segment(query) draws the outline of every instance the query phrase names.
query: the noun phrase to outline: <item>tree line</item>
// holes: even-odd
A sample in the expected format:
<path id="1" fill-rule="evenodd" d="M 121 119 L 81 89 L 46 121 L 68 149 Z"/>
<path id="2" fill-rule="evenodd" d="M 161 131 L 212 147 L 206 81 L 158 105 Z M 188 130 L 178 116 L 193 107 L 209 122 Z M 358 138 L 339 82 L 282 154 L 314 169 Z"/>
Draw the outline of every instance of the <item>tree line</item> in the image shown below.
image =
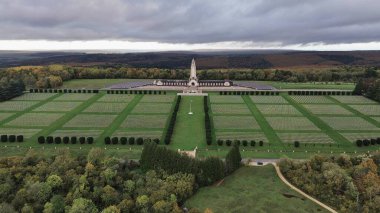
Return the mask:
<path id="1" fill-rule="evenodd" d="M 380 154 L 369 156 L 365 155 L 355 156 L 342 155 L 329 157 L 317 155 L 308 160 L 301 161 L 297 160 L 285 159 L 280 162 L 280 168 L 285 177 L 292 183 L 307 193 L 326 203 L 331 206 L 339 212 L 380 212 Z"/>
<path id="2" fill-rule="evenodd" d="M 3 101 L 11 99 L 18 96 L 22 95 L 25 89 L 25 86 L 22 80 L 14 79 L 10 79 L 5 77 L 0 79 L 0 101 Z"/>
<path id="3" fill-rule="evenodd" d="M 212 184 L 230 174 L 240 167 L 241 161 L 242 160 L 239 148 L 238 146 L 233 146 L 226 157 L 225 162 L 218 158 L 214 157 L 209 157 L 203 160 L 195 159 L 190 157 L 168 149 L 165 147 L 158 146 L 154 143 L 146 143 L 144 147 L 140 160 L 141 168 L 144 172 L 153 169 L 158 170 L 162 169 L 170 174 L 180 173 L 193 174 L 195 178 L 195 182 L 200 186 L 206 186 Z"/>
<path id="4" fill-rule="evenodd" d="M 364 78 L 360 80 L 359 80 L 353 92 L 356 95 L 363 95 L 367 97 L 376 101 L 380 102 L 380 79 L 376 78 Z"/>
<path id="5" fill-rule="evenodd" d="M 0 78 L 6 77 L 10 79 L 21 79 L 28 88 L 54 88 L 62 86 L 63 82 L 72 79 L 113 79 L 117 78 L 140 79 L 186 79 L 190 76 L 188 69 L 173 69 L 151 68 L 136 68 L 124 66 L 115 67 L 99 66 L 87 66 L 49 65 L 45 66 L 24 66 L 7 68 L 0 70 Z M 342 67 L 338 68 L 333 68 L 329 70 L 318 70 L 302 71 L 292 70 L 270 69 L 206 69 L 198 70 L 197 74 L 200 79 L 209 79 L 222 80 L 226 79 L 235 80 L 261 80 L 272 81 L 301 82 L 316 81 L 320 82 L 339 81 L 355 82 L 359 79 L 364 77 L 367 69 L 375 70 L 374 68 L 352 67 Z"/>
<path id="6" fill-rule="evenodd" d="M 182 96 L 177 96 L 175 105 L 171 116 L 169 122 L 164 139 L 164 143 L 167 145 L 169 145 L 171 141 L 172 136 L 174 129 L 177 117 L 177 115 L 179 108 L 181 102 Z"/>
<path id="7" fill-rule="evenodd" d="M 207 145 L 211 145 L 212 143 L 212 134 L 211 121 L 209 113 L 208 98 L 208 96 L 204 96 L 204 100 L 203 101 L 204 105 L 205 121 L 206 140 Z"/>

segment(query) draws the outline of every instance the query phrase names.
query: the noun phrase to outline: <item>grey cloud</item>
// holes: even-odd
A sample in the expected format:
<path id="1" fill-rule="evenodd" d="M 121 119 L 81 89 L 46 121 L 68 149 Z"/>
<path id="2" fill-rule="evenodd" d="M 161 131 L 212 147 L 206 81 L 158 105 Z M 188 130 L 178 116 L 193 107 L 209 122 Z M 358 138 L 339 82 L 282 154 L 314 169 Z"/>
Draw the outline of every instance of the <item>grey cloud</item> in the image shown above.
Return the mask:
<path id="1" fill-rule="evenodd" d="M 279 42 L 285 45 L 292 44 L 304 44 L 316 42 L 331 43 L 343 43 L 380 41 L 380 3 L 376 0 L 247 0 L 190 0 L 186 1 L 178 0 L 78 0 L 62 0 L 58 1 L 44 0 L 2 0 L 0 7 L 0 39 L 33 39 L 66 40 L 122 39 L 138 41 L 154 41 L 174 43 L 197 43 L 231 41 L 250 41 L 258 43 L 273 42 Z"/>

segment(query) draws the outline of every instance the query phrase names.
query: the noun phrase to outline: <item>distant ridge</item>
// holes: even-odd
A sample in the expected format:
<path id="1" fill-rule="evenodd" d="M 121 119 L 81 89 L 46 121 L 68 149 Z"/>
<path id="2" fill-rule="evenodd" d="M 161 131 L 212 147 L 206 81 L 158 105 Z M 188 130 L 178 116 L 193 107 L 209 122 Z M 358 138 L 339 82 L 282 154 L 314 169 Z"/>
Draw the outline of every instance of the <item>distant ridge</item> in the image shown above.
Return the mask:
<path id="1" fill-rule="evenodd" d="M 62 51 L 46 52 L 0 51 L 0 67 L 5 67 L 27 65 L 35 65 L 64 64 L 78 66 L 90 66 L 94 65 L 113 66 L 147 67 L 167 68 L 176 69 L 176 68 L 185 69 L 189 67 L 189 62 L 192 58 L 196 58 L 199 69 L 228 68 L 280 68 L 310 66 L 337 66 L 348 65 L 371 66 L 380 67 L 380 51 L 304 51 L 282 50 L 200 50 L 198 51 L 177 51 L 155 52 L 111 53 L 88 53 L 77 51 L 66 52 Z"/>

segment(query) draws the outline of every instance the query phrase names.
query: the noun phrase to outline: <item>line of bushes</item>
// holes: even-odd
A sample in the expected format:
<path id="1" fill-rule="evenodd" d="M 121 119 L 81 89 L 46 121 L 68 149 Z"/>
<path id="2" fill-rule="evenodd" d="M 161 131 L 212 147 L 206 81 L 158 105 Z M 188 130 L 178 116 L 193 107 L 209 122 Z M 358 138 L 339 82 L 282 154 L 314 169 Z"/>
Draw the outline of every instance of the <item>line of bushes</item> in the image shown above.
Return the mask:
<path id="1" fill-rule="evenodd" d="M 212 143 L 212 133 L 211 122 L 209 114 L 208 97 L 209 96 L 204 96 L 204 105 L 205 119 L 205 123 L 206 137 L 206 141 L 207 145 L 211 145 Z"/>
<path id="2" fill-rule="evenodd" d="M 166 91 L 154 90 L 107 90 L 107 94 L 141 94 L 158 95 L 166 95 L 167 92 Z"/>
<path id="3" fill-rule="evenodd" d="M 46 136 L 39 136 L 38 139 L 38 143 L 41 144 L 54 144 L 52 143 L 58 144 L 62 144 L 60 143 L 67 144 L 78 144 L 76 143 L 83 144 L 93 144 L 94 142 L 94 138 L 92 137 L 84 137 L 70 136 L 72 137 L 67 136 L 61 137 L 57 136 L 57 137 L 50 136 L 44 137 Z"/>
<path id="4" fill-rule="evenodd" d="M 107 145 L 113 144 L 114 145 L 120 144 L 123 145 L 132 145 L 136 144 L 138 145 L 142 145 L 148 142 L 152 142 L 151 141 L 157 144 L 161 143 L 160 142 L 160 139 L 156 138 L 153 139 L 149 138 L 145 138 L 145 139 L 141 137 L 136 138 L 134 137 L 105 137 L 104 139 L 104 143 Z"/>
<path id="5" fill-rule="evenodd" d="M 217 143 L 219 146 L 223 146 L 225 144 L 227 146 L 235 145 L 238 146 L 251 146 L 253 147 L 257 145 L 258 146 L 264 146 L 264 142 L 262 140 L 258 141 L 258 143 L 254 140 L 249 140 L 251 141 L 245 140 L 232 140 L 228 139 L 224 140 L 223 139 L 219 139 L 218 138 Z"/>
<path id="6" fill-rule="evenodd" d="M 171 119 L 170 119 L 166 134 L 164 139 L 164 143 L 167 145 L 169 145 L 171 141 L 172 133 L 173 135 L 174 128 L 176 121 L 176 119 L 180 104 L 181 100 L 181 96 L 178 96 L 176 102 L 174 109 L 172 113 Z"/>
<path id="7" fill-rule="evenodd" d="M 288 94 L 291 95 L 312 95 L 310 96 L 317 95 L 353 95 L 353 92 L 349 91 L 305 91 L 301 90 L 299 91 L 288 91 Z"/>
<path id="8" fill-rule="evenodd" d="M 88 89 L 89 90 L 83 89 L 39 89 L 33 88 L 35 89 L 29 89 L 29 92 L 32 93 L 99 93 L 99 90 L 95 89 L 96 90 L 92 90 Z"/>
<path id="9" fill-rule="evenodd" d="M 356 145 L 359 147 L 373 145 L 380 145 L 380 138 L 375 138 L 377 139 L 371 138 L 373 139 L 362 139 L 364 140 L 359 139 L 356 141 Z"/>
<path id="10" fill-rule="evenodd" d="M 279 92 L 275 91 L 220 91 L 219 94 L 222 95 L 279 95 Z"/>
<path id="11" fill-rule="evenodd" d="M 3 142 L 24 142 L 24 136 L 22 135 L 1 135 L 0 137 L 0 141 Z"/>

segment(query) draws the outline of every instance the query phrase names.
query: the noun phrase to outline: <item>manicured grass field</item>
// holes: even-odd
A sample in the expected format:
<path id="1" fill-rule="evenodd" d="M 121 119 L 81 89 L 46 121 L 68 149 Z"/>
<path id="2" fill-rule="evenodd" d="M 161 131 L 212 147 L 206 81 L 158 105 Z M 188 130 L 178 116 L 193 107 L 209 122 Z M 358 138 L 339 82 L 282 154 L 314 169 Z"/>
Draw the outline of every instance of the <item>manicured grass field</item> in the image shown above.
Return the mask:
<path id="1" fill-rule="evenodd" d="M 140 103 L 136 105 L 132 112 L 133 114 L 138 113 L 160 113 L 165 114 L 170 113 L 172 104 L 170 103 Z"/>
<path id="2" fill-rule="evenodd" d="M 260 128 L 258 124 L 255 119 L 251 116 L 214 116 L 214 119 L 215 129 L 258 129 Z"/>
<path id="3" fill-rule="evenodd" d="M 211 106 L 213 114 L 251 114 L 248 108 L 245 104 L 214 104 Z"/>
<path id="4" fill-rule="evenodd" d="M 95 103 L 93 104 L 84 110 L 84 112 L 96 112 L 115 113 L 119 113 L 128 105 L 125 103 Z"/>
<path id="5" fill-rule="evenodd" d="M 326 212 L 326 211 L 296 192 L 287 187 L 278 177 L 272 165 L 268 165 L 261 167 L 242 167 L 224 180 L 221 184 L 202 188 L 198 190 L 198 192 L 185 202 L 185 206 L 188 207 L 199 208 L 202 212 L 207 208 L 211 209 L 214 212 L 228 213 L 233 212 L 237 213 L 258 212 L 287 212 L 292 213 L 296 212 L 301 213 L 322 212 Z"/>
<path id="6" fill-rule="evenodd" d="M 304 117 L 266 117 L 267 120 L 274 130 L 319 130 L 317 126 L 314 125 L 311 121 Z"/>
<path id="7" fill-rule="evenodd" d="M 327 82 L 329 83 L 323 82 L 316 82 L 296 83 L 283 82 L 267 81 L 258 81 L 258 83 L 260 83 L 270 85 L 278 89 L 325 89 L 348 90 L 352 90 L 356 87 L 354 83 L 341 83 Z"/>
<path id="8" fill-rule="evenodd" d="M 67 112 L 72 110 L 84 102 L 67 102 L 55 101 L 53 102 L 49 102 L 33 110 L 33 111 L 42 112 Z"/>
<path id="9" fill-rule="evenodd" d="M 353 115 L 353 113 L 342 107 L 338 105 L 332 105 L 328 104 L 324 105 L 318 104 L 305 104 L 304 107 L 312 113 L 314 114 L 333 115 Z"/>
<path id="10" fill-rule="evenodd" d="M 333 98 L 337 100 L 342 103 L 349 104 L 378 104 L 374 101 L 369 99 L 362 96 L 330 96 Z"/>
<path id="11" fill-rule="evenodd" d="M 374 105 L 348 105 L 351 107 L 356 110 L 365 115 L 372 115 L 379 116 L 380 114 L 380 105 L 376 105 L 378 104 Z"/>
<path id="12" fill-rule="evenodd" d="M 250 96 L 220 95 L 216 93 L 209 93 L 209 102 L 213 144 L 206 146 L 203 104 L 203 97 L 183 96 L 177 118 L 171 143 L 168 147 L 176 150 L 180 149 L 191 150 L 198 146 L 198 156 L 225 156 L 230 147 L 217 145 L 216 139 L 231 140 L 264 141 L 264 146 L 244 146 L 242 155 L 246 157 L 279 157 L 283 156 L 298 157 L 308 156 L 319 151 L 323 153 L 349 153 L 379 150 L 379 146 L 371 146 L 358 148 L 352 143 L 357 139 L 368 139 L 380 137 L 380 123 L 379 104 L 361 97 L 353 96 L 292 96 L 282 93 L 278 96 Z M 102 91 L 97 94 L 28 93 L 13 100 L 0 103 L 0 134 L 15 135 L 22 134 L 25 138 L 25 143 L 17 143 L 17 146 L 38 148 L 55 145 L 41 144 L 36 143 L 38 136 L 93 136 L 96 140 L 93 145 L 86 145 L 86 149 L 96 146 L 109 148 L 111 147 L 130 150 L 137 149 L 134 153 L 141 152 L 141 147 L 128 145 L 104 145 L 104 137 L 131 137 L 158 138 L 162 141 L 165 135 L 169 119 L 175 103 L 176 95 L 170 92 L 166 95 L 146 95 L 108 94 Z M 294 148 L 293 143 L 296 139 L 302 145 L 298 148 Z M 72 146 L 79 148 L 79 144 L 74 145 L 60 144 L 61 147 Z M 193 115 L 188 115 L 191 101 Z M 16 146 L 16 144 L 5 143 L 1 146 Z"/>
<path id="13" fill-rule="evenodd" d="M 126 120 L 122 123 L 120 127 L 125 128 L 156 128 L 161 129 L 165 128 L 166 121 L 168 117 L 167 115 L 129 115 Z"/>
<path id="14" fill-rule="evenodd" d="M 288 104 L 288 102 L 281 96 L 250 96 L 251 99 L 254 103 L 259 104 Z"/>
<path id="15" fill-rule="evenodd" d="M 79 114 L 65 124 L 64 127 L 87 127 L 92 128 L 101 127 L 105 128 L 105 127 L 109 126 L 116 117 L 116 115 L 108 115 L 90 114 Z"/>
<path id="16" fill-rule="evenodd" d="M 329 99 L 325 96 L 292 96 L 290 97 L 296 101 L 296 102 L 301 103 L 318 104 L 324 103 L 322 104 L 329 103 L 333 103 L 333 101 Z"/>
<path id="17" fill-rule="evenodd" d="M 331 117 L 320 117 L 323 121 L 327 123 L 328 125 L 337 130 L 380 130 L 379 128 L 363 119 L 359 117 L 333 117 L 329 116 Z"/>
<path id="18" fill-rule="evenodd" d="M 275 105 L 259 104 L 261 105 L 257 105 L 257 106 L 262 113 L 262 114 L 267 115 L 301 115 L 301 113 L 294 107 L 290 105 Z"/>
<path id="19" fill-rule="evenodd" d="M 62 113 L 27 113 L 5 124 L 5 126 L 10 126 L 27 127 L 46 126 L 48 126 L 60 118 L 65 114 Z"/>
<path id="20" fill-rule="evenodd" d="M 23 111 L 28 108 L 38 103 L 38 101 L 9 101 L 7 102 L 0 102 L 0 111 Z"/>

